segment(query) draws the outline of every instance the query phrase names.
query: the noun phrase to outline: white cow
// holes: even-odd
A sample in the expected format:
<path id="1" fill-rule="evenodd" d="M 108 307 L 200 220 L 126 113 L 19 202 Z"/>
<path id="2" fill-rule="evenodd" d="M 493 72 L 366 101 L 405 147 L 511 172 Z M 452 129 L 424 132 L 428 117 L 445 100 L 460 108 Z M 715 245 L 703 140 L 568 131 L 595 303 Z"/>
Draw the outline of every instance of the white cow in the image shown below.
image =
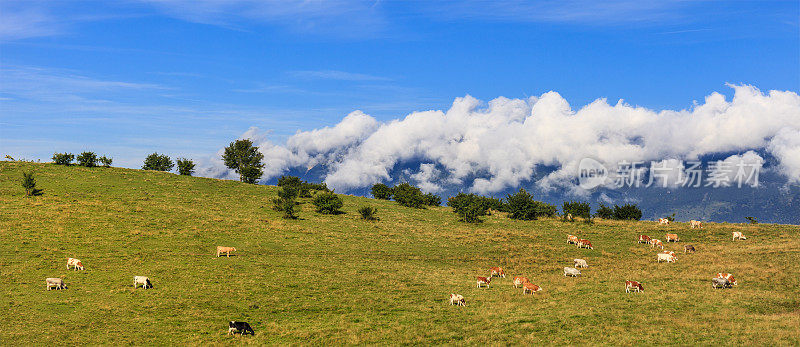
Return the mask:
<path id="1" fill-rule="evenodd" d="M 51 290 L 51 288 L 61 289 L 65 289 L 66 287 L 63 282 L 64 281 L 60 278 L 46 278 L 46 282 L 47 290 Z"/>
<path id="2" fill-rule="evenodd" d="M 148 287 L 153 288 L 153 287 L 148 277 L 144 276 L 134 276 L 134 288 L 138 288 L 136 287 L 141 284 L 144 289 L 147 289 Z"/>
<path id="3" fill-rule="evenodd" d="M 737 239 L 741 240 L 745 240 L 747 239 L 743 234 L 742 232 L 734 232 L 732 233 L 733 237 L 733 240 L 737 240 Z"/>
<path id="4" fill-rule="evenodd" d="M 659 225 L 669 225 L 670 223 L 669 219 L 665 218 L 660 218 L 659 221 Z"/>
<path id="5" fill-rule="evenodd" d="M 575 268 L 588 268 L 588 266 L 587 262 L 583 259 L 574 259 L 574 264 Z"/>
<path id="6" fill-rule="evenodd" d="M 672 255 L 671 254 L 659 253 L 657 256 L 657 262 L 661 262 L 662 260 L 668 262 L 675 262 L 675 257 Z"/>
<path id="7" fill-rule="evenodd" d="M 702 222 L 700 221 L 692 220 L 690 221 L 691 227 L 692 229 L 697 228 L 702 228 Z"/>

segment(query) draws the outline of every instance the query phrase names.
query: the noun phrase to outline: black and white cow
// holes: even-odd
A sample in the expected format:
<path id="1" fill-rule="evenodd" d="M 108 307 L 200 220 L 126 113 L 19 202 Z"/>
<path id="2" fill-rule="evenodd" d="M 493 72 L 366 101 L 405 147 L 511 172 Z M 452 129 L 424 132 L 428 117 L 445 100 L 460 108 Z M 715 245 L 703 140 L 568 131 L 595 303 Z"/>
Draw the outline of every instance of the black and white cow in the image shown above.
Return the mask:
<path id="1" fill-rule="evenodd" d="M 243 322 L 231 321 L 229 323 L 229 329 L 228 334 L 233 334 L 237 332 L 239 332 L 243 335 L 249 333 L 254 336 L 254 331 L 251 327 L 247 322 Z"/>

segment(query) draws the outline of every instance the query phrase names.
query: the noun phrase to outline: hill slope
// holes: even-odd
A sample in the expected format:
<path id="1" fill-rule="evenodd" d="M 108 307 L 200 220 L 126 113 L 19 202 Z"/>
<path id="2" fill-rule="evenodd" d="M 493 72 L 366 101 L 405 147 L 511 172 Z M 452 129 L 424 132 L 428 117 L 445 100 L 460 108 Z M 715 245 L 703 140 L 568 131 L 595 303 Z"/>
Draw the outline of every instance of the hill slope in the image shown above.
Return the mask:
<path id="1" fill-rule="evenodd" d="M 344 196 L 346 215 L 324 216 L 313 212 L 309 203 L 301 205 L 301 220 L 285 221 L 269 207 L 276 188 L 128 169 L 65 167 L 43 164 L 1 162 L 0 167 L 0 274 L 3 298 L 0 302 L 0 345 L 63 341 L 69 344 L 219 343 L 233 340 L 267 344 L 370 343 L 517 343 L 577 344 L 603 342 L 626 344 L 693 343 L 800 343 L 796 328 L 800 323 L 798 226 L 713 224 L 695 232 L 682 223 L 660 228 L 651 222 L 634 223 L 602 221 L 590 226 L 549 220 L 518 222 L 495 214 L 478 226 L 457 222 L 447 207 L 413 210 L 389 202 Z M 699 250 L 695 255 L 679 255 L 676 264 L 656 264 L 655 251 L 633 241 L 640 232 L 661 238 L 666 231 L 677 232 L 685 242 L 665 247 L 677 250 L 689 242 Z M 474 278 L 496 264 L 505 268 L 510 278 L 494 280 L 490 289 L 476 289 Z M 23 170 L 34 170 L 43 196 L 25 197 L 18 182 Z M 257 332 L 254 337 L 227 337 L 227 320 L 248 320 Z M 525 275 L 545 289 L 533 297 L 511 287 L 511 276 Z M 718 272 L 734 273 L 740 284 L 734 289 L 712 290 L 709 279 Z M 560 270 L 575 258 L 585 258 L 590 266 L 580 278 L 565 278 Z M 566 233 L 592 239 L 595 250 L 580 250 L 564 242 Z M 372 223 L 358 220 L 358 206 L 377 206 L 380 221 Z M 148 275 L 154 282 L 155 290 L 132 289 L 132 275 Z M 70 289 L 47 292 L 44 285 L 45 277 L 63 277 Z M 645 292 L 626 295 L 622 284 L 627 278 L 644 282 Z M 451 291 L 466 296 L 468 307 L 450 307 L 446 300 Z M 236 256 L 219 258 L 212 256 L 216 245 L 236 246 Z M 66 271 L 66 257 L 81 258 L 87 271 Z M 729 238 L 733 230 L 743 231 L 750 239 L 734 242 Z"/>

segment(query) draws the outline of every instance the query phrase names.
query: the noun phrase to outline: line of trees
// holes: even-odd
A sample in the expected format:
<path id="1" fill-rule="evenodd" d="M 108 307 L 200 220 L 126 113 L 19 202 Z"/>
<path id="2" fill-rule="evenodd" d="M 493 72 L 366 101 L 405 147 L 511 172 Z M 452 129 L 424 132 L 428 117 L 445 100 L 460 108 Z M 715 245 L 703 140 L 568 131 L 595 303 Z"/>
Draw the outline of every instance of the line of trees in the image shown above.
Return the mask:
<path id="1" fill-rule="evenodd" d="M 371 191 L 372 195 L 377 199 L 388 200 L 393 200 L 403 206 L 415 208 L 424 208 L 427 206 L 441 206 L 441 198 L 435 194 L 429 193 L 423 193 L 420 188 L 414 186 L 406 182 L 392 187 L 390 187 L 382 183 L 379 183 L 372 186 Z"/>
<path id="2" fill-rule="evenodd" d="M 477 223 L 482 221 L 482 217 L 490 214 L 492 210 L 504 212 L 508 212 L 508 217 L 512 219 L 523 220 L 535 220 L 541 217 L 551 217 L 556 215 L 557 211 L 555 206 L 539 201 L 534 200 L 533 196 L 522 188 L 515 193 L 510 194 L 503 200 L 491 197 L 486 197 L 475 194 L 469 194 L 461 193 L 448 199 L 447 205 L 452 208 L 454 213 L 458 214 L 459 220 L 470 223 Z"/>
<path id="3" fill-rule="evenodd" d="M 72 165 L 73 160 L 76 160 L 77 165 L 87 167 L 95 167 L 97 166 L 110 167 L 113 161 L 113 159 L 109 157 L 103 156 L 98 157 L 96 153 L 89 151 L 85 151 L 76 156 L 71 153 L 54 153 L 52 160 L 57 165 L 66 165 L 64 166 Z"/>
<path id="4" fill-rule="evenodd" d="M 175 166 L 177 163 L 178 174 L 190 176 L 194 173 L 195 164 L 192 160 L 184 158 L 177 158 L 174 163 L 169 156 L 155 152 L 147 156 L 144 161 L 142 168 L 144 170 L 148 170 L 170 172 Z"/>

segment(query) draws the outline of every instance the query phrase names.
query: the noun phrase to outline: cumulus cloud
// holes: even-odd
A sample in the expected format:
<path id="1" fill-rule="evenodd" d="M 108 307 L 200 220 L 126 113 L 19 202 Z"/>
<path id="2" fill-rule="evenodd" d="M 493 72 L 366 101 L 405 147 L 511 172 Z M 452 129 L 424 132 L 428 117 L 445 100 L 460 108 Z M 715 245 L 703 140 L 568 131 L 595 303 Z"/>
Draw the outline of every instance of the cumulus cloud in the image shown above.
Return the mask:
<path id="1" fill-rule="evenodd" d="M 781 129 L 772 139 L 767 149 L 781 162 L 780 171 L 788 178 L 789 182 L 796 183 L 800 183 L 800 129 L 787 127 Z"/>
<path id="2" fill-rule="evenodd" d="M 751 150 L 741 155 L 732 155 L 723 160 L 710 162 L 709 171 L 709 176 L 705 184 L 708 186 L 717 186 L 728 187 L 734 185 L 740 186 L 747 185 L 754 187 L 758 186 L 759 176 L 764 160 L 760 155 Z"/>
<path id="3" fill-rule="evenodd" d="M 325 166 L 325 183 L 341 191 L 365 187 L 378 182 L 391 181 L 393 172 L 404 164 L 424 163 L 409 176 L 427 191 L 434 192 L 453 187 L 484 194 L 496 193 L 533 181 L 542 189 L 565 188 L 576 194 L 587 194 L 577 184 L 578 163 L 584 158 L 593 158 L 616 169 L 616 163 L 641 161 L 649 164 L 638 170 L 648 170 L 650 161 L 667 168 L 655 183 L 676 182 L 684 169 L 678 166 L 679 161 L 699 159 L 703 156 L 736 152 L 745 154 L 726 159 L 762 164 L 764 160 L 751 150 L 766 149 L 777 158 L 779 170 L 791 180 L 800 182 L 800 96 L 790 91 L 770 91 L 764 94 L 753 86 L 731 84 L 735 94 L 730 101 L 718 93 L 712 93 L 700 104 L 688 110 L 653 110 L 620 102 L 611 105 L 604 99 L 599 99 L 577 110 L 555 91 L 526 99 L 510 99 L 502 97 L 484 103 L 470 96 L 456 99 L 448 110 L 435 110 L 411 113 L 403 118 L 382 123 L 359 111 L 351 113 L 335 126 L 298 132 L 283 145 L 273 144 L 264 138 L 260 145 L 270 167 L 267 179 L 291 168 Z"/>

